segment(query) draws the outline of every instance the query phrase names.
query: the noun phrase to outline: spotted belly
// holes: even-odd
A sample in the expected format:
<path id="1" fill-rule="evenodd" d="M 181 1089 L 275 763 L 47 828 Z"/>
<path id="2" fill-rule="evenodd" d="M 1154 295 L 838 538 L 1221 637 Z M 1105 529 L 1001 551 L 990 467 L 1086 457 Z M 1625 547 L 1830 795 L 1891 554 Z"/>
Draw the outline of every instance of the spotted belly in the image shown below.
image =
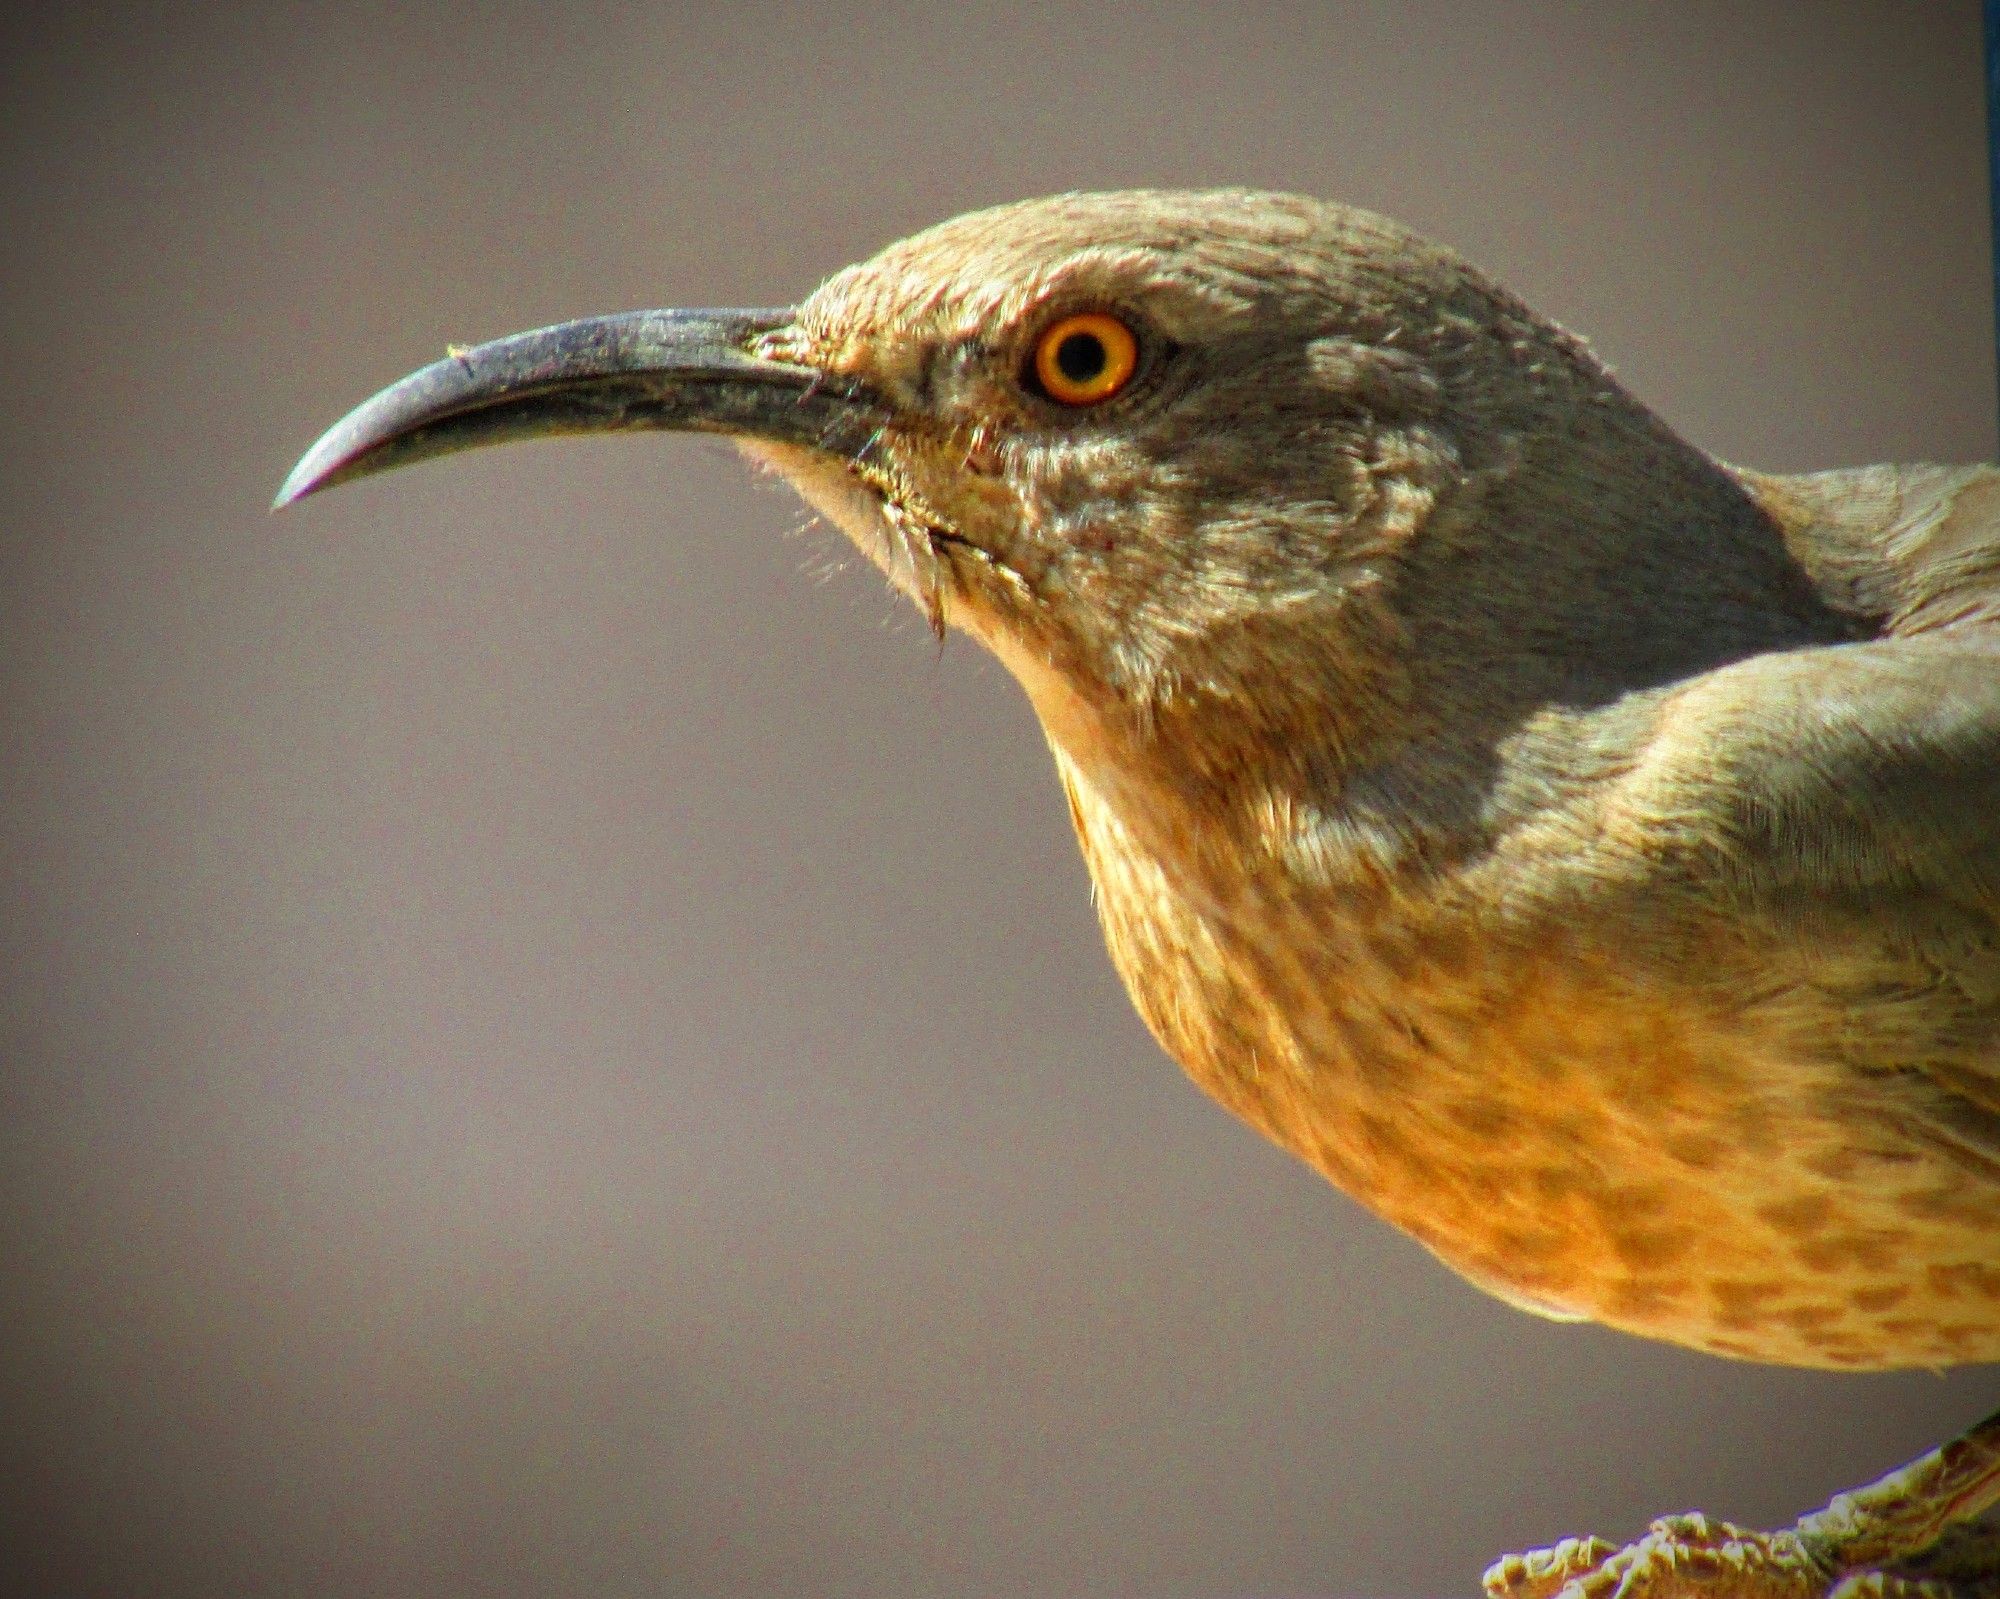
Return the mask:
<path id="1" fill-rule="evenodd" d="M 1540 1314 L 1595 1321 L 1726 1357 L 1853 1370 L 2000 1360 L 2000 1188 L 1948 1160 L 1899 1122 L 1886 1087 L 1796 1051 L 1749 1019 L 1636 985 L 1613 957 L 1554 935 L 1540 948 L 1399 928 L 1359 906 L 1285 916 L 1260 903 L 1253 938 L 1212 909 L 1202 914 L 1139 851 L 1092 861 L 1107 944 L 1140 1013 L 1199 1086 L 1477 1284 Z"/>

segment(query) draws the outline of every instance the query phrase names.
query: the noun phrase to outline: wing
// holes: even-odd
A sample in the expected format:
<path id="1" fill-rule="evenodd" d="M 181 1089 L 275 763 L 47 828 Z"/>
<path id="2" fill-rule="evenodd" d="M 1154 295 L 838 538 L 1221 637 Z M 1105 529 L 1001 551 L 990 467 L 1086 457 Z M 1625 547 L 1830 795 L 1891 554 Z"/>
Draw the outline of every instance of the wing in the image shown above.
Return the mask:
<path id="1" fill-rule="evenodd" d="M 1898 1102 L 1988 1174 L 2000 1180 L 2000 629 L 1961 621 L 1863 642 L 1760 656 L 1696 679 L 1673 697 L 1628 793 L 1681 891 L 1701 901 L 1701 919 L 1745 951 L 1768 1004 L 1809 1019 L 1813 1047 L 1885 1082 L 1901 1079 Z"/>

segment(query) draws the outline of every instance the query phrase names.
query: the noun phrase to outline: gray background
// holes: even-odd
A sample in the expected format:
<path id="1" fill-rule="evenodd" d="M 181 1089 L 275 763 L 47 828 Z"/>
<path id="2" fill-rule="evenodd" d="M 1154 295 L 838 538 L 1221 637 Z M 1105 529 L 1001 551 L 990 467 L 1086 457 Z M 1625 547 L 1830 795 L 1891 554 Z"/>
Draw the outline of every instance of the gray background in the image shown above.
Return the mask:
<path id="1" fill-rule="evenodd" d="M 1481 1296 L 1200 1098 L 1142 1033 L 1102 955 L 1063 808 L 1027 707 L 1001 671 L 958 641 L 940 652 L 908 608 L 720 445 L 653 438 L 492 451 L 340 491 L 273 522 L 263 506 L 295 455 L 350 404 L 443 347 L 582 313 L 658 304 L 782 303 L 888 239 L 966 207 L 1070 186 L 1251 182 L 1369 203 L 1452 241 L 1572 327 L 1703 446 L 1767 468 L 1992 455 L 1996 436 L 1975 5 L 1018 7 L 474 7 L 62 8 L 4 24 L 0 538 L 0 1218 L 0 1557 L 42 1592 L 371 1594 L 1462 1593 L 1502 1549 L 1687 1507 L 1775 1522 L 1922 1449 L 2000 1400 L 1995 1370 L 1863 1378 L 1750 1368 L 1526 1317 Z"/>

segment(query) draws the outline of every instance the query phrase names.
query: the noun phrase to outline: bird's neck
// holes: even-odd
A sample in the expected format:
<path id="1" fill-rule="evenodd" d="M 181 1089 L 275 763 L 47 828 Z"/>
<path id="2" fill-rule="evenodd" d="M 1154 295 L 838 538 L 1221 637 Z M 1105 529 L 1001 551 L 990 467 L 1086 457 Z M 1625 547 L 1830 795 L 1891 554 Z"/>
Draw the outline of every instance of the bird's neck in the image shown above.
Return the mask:
<path id="1" fill-rule="evenodd" d="M 1120 824 L 1123 838 L 1190 883 L 1232 877 L 1245 859 L 1305 860 L 1333 890 L 1396 875 L 1410 860 L 1438 861 L 1474 852 L 1538 784 L 1507 781 L 1529 760 L 1560 776 L 1568 740 L 1596 763 L 1647 736 L 1642 708 L 1691 678 L 1751 654 L 1856 637 L 1854 617 L 1831 608 L 1787 548 L 1783 528 L 1739 480 L 1619 391 L 1592 410 L 1518 434 L 1461 473 L 1372 582 L 1266 639 L 1238 633 L 1171 697 L 1135 699 L 1032 651 L 990 640 L 1026 688 L 1063 763 Z"/>
<path id="2" fill-rule="evenodd" d="M 1486 461 L 1474 463 L 1398 557 L 1388 599 L 1407 645 L 1412 688 L 1453 726 L 1493 727 L 1549 704 L 1586 708 L 1688 679 L 1751 654 L 1855 637 L 1853 619 L 1832 609 L 1787 545 L 1783 528 L 1728 470 L 1674 433 L 1623 390 L 1611 389 L 1502 437 Z"/>

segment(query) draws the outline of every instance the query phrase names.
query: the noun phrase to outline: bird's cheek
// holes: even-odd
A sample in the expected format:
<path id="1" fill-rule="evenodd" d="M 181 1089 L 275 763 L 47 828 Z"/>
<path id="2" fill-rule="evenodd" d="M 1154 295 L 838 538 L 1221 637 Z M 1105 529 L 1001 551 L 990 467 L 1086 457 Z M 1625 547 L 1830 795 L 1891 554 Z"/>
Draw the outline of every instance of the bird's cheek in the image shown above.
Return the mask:
<path id="1" fill-rule="evenodd" d="M 997 561 L 1030 576 L 1035 563 L 1028 558 L 1024 569 L 1015 563 L 1033 553 L 1024 546 L 1023 502 L 1015 486 L 1004 474 L 985 475 L 966 470 L 956 452 L 905 456 L 905 465 L 921 503 L 941 520 L 949 531 Z"/>
<path id="2" fill-rule="evenodd" d="M 1082 502 L 1037 500 L 1026 504 L 1022 517 L 1024 542 L 1038 552 L 1043 567 L 1061 569 L 1070 587 L 1093 588 L 1113 576 L 1121 565 L 1129 530 L 1123 507 L 1093 497 Z"/>
<path id="3" fill-rule="evenodd" d="M 994 553 L 1003 557 L 1020 546 L 1026 527 L 1021 499 L 1012 486 L 1002 478 L 969 478 L 953 485 L 955 491 L 940 501 L 951 507 L 954 516 L 969 536 L 974 537 Z"/>

